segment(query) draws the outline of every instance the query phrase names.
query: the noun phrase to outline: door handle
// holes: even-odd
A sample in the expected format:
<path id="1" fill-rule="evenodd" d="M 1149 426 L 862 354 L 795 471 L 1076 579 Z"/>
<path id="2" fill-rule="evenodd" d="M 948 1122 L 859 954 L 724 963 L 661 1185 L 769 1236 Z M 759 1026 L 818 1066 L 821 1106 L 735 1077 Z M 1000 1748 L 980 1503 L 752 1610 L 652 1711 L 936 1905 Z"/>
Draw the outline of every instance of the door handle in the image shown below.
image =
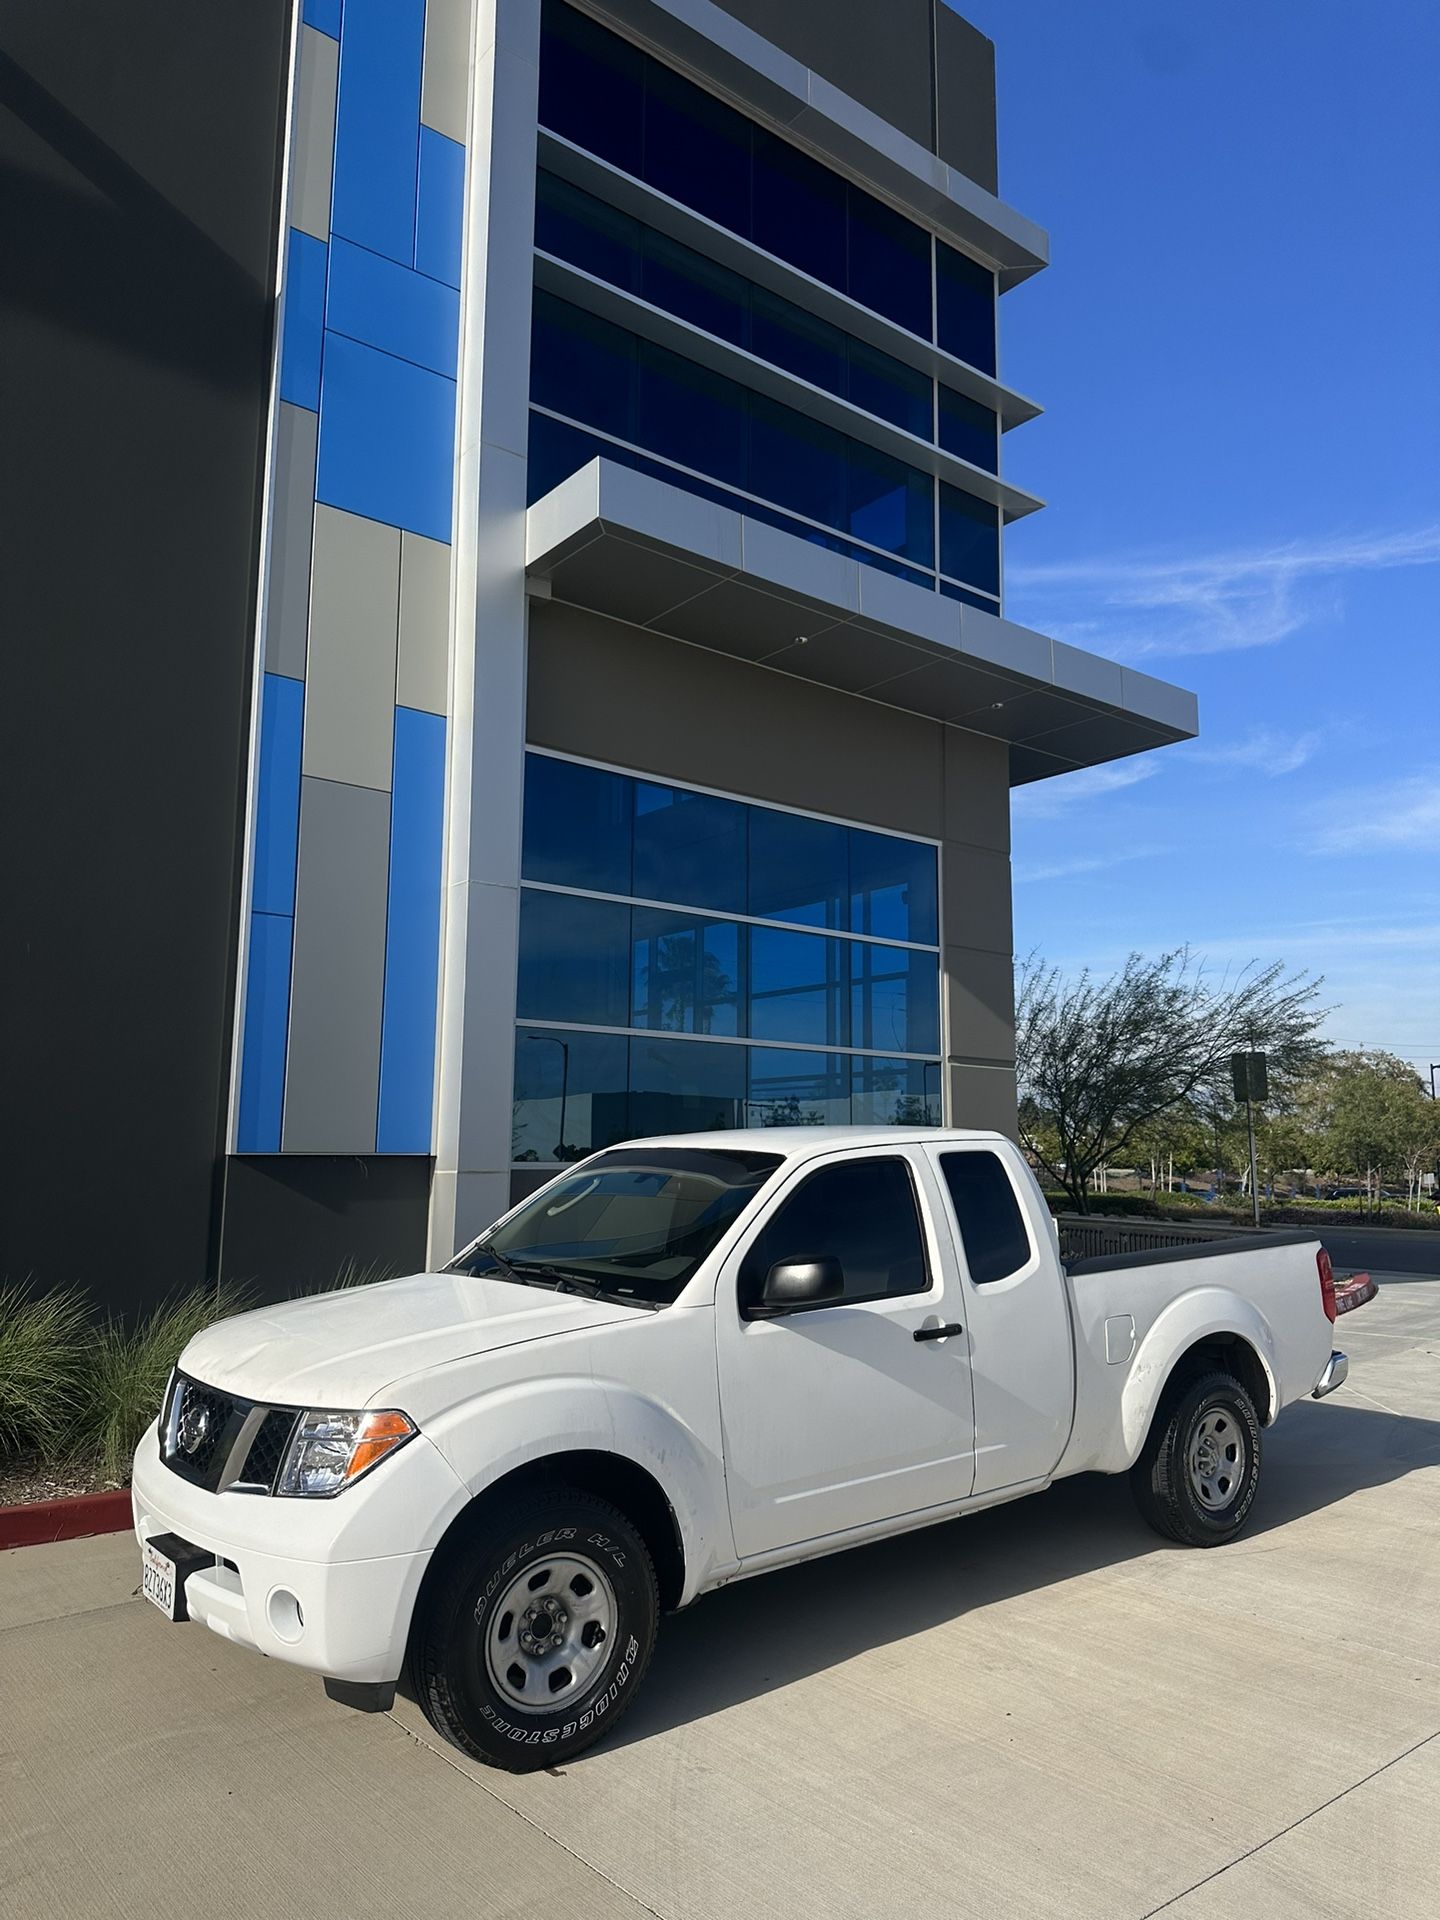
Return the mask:
<path id="1" fill-rule="evenodd" d="M 959 1323 L 945 1323 L 939 1325 L 922 1327 L 914 1330 L 913 1339 L 917 1342 L 937 1341 L 964 1333 L 964 1327 Z"/>

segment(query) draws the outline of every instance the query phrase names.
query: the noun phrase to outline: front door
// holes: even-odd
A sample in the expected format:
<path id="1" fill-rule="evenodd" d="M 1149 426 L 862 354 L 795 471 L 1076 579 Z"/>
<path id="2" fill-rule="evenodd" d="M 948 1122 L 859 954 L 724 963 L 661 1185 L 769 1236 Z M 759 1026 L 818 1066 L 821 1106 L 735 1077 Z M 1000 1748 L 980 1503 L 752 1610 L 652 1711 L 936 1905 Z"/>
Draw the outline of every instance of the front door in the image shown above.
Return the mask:
<path id="1" fill-rule="evenodd" d="M 964 1322 L 961 1282 L 933 1171 L 919 1152 L 877 1149 L 801 1168 L 756 1233 L 728 1262 L 717 1289 L 716 1326 L 728 1493 L 737 1551 L 743 1559 L 966 1498 L 973 1488 L 975 1439 L 967 1333 L 917 1340 L 915 1335 Z M 842 1266 L 846 1292 L 839 1303 L 769 1320 L 743 1317 L 774 1263 L 830 1258 Z"/>

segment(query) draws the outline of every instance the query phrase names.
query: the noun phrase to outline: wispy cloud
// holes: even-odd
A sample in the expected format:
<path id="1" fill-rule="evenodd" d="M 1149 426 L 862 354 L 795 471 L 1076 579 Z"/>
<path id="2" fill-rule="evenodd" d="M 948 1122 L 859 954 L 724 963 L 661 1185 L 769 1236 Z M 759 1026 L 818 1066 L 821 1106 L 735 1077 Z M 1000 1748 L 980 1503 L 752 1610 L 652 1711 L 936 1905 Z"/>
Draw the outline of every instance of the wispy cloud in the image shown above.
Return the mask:
<path id="1" fill-rule="evenodd" d="M 1097 873 L 1131 861 L 1157 856 L 1170 850 L 1159 846 L 1143 846 L 1058 860 L 1047 864 L 1017 863 L 1012 874 L 1015 884 L 1049 882 Z"/>
<path id="2" fill-rule="evenodd" d="M 1012 813 L 1016 818 L 1036 820 L 1056 818 L 1093 799 L 1129 788 L 1152 777 L 1160 769 L 1154 758 L 1136 758 L 1095 766 L 1020 787 L 1012 793 Z"/>
<path id="3" fill-rule="evenodd" d="M 1342 534 L 1262 548 L 1188 557 L 1134 556 L 1008 569 L 1010 593 L 1038 608 L 1054 600 L 1073 637 L 1118 659 L 1213 653 L 1278 644 L 1308 624 L 1346 575 L 1440 563 L 1440 523 L 1399 531 Z M 1037 620 L 1053 632 L 1055 621 Z"/>
<path id="4" fill-rule="evenodd" d="M 1204 764 L 1255 770 L 1271 778 L 1292 774 L 1313 758 L 1325 738 L 1319 729 L 1288 735 L 1272 728 L 1255 728 L 1241 738 L 1229 742 L 1192 748 L 1188 757 Z"/>
<path id="5" fill-rule="evenodd" d="M 1318 854 L 1418 850 L 1434 855 L 1440 851 L 1440 771 L 1427 771 L 1384 783 L 1335 792 L 1313 814 L 1308 849 Z"/>

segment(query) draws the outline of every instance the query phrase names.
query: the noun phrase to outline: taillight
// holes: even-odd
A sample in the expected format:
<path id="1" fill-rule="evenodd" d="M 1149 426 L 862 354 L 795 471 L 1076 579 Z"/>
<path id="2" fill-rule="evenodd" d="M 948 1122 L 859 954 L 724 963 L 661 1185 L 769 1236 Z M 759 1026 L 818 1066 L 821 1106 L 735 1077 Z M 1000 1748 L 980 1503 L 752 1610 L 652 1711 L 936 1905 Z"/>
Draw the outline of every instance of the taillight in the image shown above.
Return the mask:
<path id="1" fill-rule="evenodd" d="M 1317 1267 L 1324 1311 L 1329 1321 L 1334 1322 L 1337 1317 L 1336 1292 L 1332 1262 L 1328 1253 L 1322 1246 L 1317 1253 Z"/>

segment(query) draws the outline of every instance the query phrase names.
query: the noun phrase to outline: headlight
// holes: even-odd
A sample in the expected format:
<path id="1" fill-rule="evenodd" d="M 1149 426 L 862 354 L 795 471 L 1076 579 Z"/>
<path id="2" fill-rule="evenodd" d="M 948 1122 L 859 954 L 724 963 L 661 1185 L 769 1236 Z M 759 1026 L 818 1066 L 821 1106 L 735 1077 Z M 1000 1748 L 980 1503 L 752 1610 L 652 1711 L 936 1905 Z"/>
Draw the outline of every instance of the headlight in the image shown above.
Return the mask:
<path id="1" fill-rule="evenodd" d="M 303 1412 L 287 1452 L 275 1491 L 282 1496 L 329 1497 L 341 1491 L 414 1436 L 417 1429 L 405 1414 L 398 1411 L 360 1412 L 309 1410 Z"/>

